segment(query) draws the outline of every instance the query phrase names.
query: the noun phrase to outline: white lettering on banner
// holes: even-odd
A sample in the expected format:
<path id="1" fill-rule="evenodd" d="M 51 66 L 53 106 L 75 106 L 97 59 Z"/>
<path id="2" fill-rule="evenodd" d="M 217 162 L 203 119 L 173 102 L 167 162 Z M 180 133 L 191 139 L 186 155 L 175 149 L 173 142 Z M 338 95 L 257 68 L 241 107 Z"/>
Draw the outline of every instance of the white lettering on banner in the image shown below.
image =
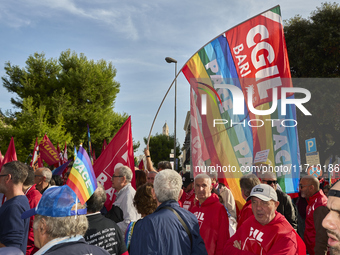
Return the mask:
<path id="1" fill-rule="evenodd" d="M 252 226 L 250 229 L 250 231 L 249 236 L 254 238 L 256 240 L 260 242 L 264 241 L 263 240 L 262 237 L 264 234 L 264 233 L 258 230 L 253 228 Z"/>
<path id="2" fill-rule="evenodd" d="M 248 144 L 247 141 L 245 141 L 239 144 L 234 147 L 235 153 L 237 156 L 236 152 L 239 151 L 239 153 L 244 157 L 239 157 L 237 158 L 240 165 L 243 166 L 251 166 L 252 164 L 252 157 L 245 157 L 249 152 L 250 154 L 250 149 Z"/>
<path id="3" fill-rule="evenodd" d="M 284 122 L 283 124 L 284 119 L 281 119 L 277 121 L 272 123 L 276 129 L 279 134 L 279 135 L 274 134 L 273 137 L 274 149 L 274 153 L 276 153 L 275 158 L 275 164 L 276 166 L 281 165 L 283 165 L 282 169 L 287 169 L 290 171 L 278 171 L 277 173 L 277 177 L 288 174 L 290 173 L 291 165 L 292 165 L 290 153 L 286 150 L 282 149 L 283 146 L 287 145 L 288 141 L 287 134 L 283 134 L 285 130 L 286 126 L 284 126 Z M 280 160 L 282 156 L 283 160 Z"/>
<path id="4" fill-rule="evenodd" d="M 204 221 L 204 213 L 202 212 L 195 212 L 194 214 L 197 218 L 199 221 Z"/>

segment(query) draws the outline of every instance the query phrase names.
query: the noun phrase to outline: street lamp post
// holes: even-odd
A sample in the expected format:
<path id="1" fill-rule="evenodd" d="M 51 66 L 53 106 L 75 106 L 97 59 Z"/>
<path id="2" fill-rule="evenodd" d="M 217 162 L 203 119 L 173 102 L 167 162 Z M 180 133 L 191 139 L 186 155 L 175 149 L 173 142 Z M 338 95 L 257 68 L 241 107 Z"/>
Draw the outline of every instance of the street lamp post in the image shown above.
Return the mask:
<path id="1" fill-rule="evenodd" d="M 169 57 L 166 57 L 165 59 L 167 63 L 175 63 L 175 97 L 174 115 L 174 170 L 176 170 L 176 115 L 177 97 L 177 60 L 174 59 Z"/>

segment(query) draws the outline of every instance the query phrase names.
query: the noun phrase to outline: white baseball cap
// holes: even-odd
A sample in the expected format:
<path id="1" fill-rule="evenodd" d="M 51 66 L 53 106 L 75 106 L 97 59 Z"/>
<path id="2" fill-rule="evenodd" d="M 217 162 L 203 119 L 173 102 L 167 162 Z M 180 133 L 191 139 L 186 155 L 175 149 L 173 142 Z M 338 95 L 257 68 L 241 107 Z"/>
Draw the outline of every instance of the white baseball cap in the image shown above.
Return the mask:
<path id="1" fill-rule="evenodd" d="M 249 197 L 248 196 L 247 201 L 252 197 L 256 197 L 264 201 L 269 201 L 271 200 L 278 201 L 278 198 L 276 192 L 270 185 L 266 184 L 260 184 L 253 187 Z"/>

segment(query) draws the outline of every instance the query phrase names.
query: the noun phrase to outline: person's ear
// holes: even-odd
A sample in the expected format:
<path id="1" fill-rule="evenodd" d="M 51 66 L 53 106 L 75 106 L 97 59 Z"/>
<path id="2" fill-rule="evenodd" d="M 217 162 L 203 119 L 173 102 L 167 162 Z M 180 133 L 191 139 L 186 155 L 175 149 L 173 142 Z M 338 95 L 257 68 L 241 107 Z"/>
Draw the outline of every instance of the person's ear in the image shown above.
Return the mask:
<path id="1" fill-rule="evenodd" d="M 276 210 L 279 205 L 281 203 L 278 201 L 274 201 L 275 208 Z"/>

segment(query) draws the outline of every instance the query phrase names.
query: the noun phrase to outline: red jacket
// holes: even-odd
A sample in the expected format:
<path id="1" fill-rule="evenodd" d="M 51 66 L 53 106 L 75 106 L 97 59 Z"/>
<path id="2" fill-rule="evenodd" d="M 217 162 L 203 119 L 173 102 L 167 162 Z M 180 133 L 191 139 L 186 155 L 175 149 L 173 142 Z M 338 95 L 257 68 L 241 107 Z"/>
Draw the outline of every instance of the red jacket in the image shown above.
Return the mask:
<path id="1" fill-rule="evenodd" d="M 226 241 L 230 238 L 229 229 L 229 221 L 227 212 L 224 206 L 220 203 L 217 195 L 213 193 L 209 198 L 207 198 L 200 206 L 198 200 L 196 203 L 190 210 L 197 218 L 199 223 L 200 229 L 200 234 L 204 241 L 207 251 L 209 255 L 217 255 L 222 254 L 224 245 Z"/>
<path id="2" fill-rule="evenodd" d="M 225 245 L 223 254 L 227 255 L 238 254 L 250 255 L 254 254 L 263 255 L 306 255 L 306 248 L 302 240 L 282 214 L 275 212 L 275 218 L 267 224 L 263 226 L 252 216 L 242 224 L 242 225 L 237 231 L 228 241 Z M 241 249 L 234 247 L 234 242 L 236 241 L 240 242 Z"/>
<path id="3" fill-rule="evenodd" d="M 246 202 L 242 208 L 238 216 L 237 229 L 239 229 L 239 228 L 243 223 L 245 221 L 250 217 L 253 215 L 251 203 L 251 200 L 250 200 Z"/>
<path id="4" fill-rule="evenodd" d="M 316 231 L 314 221 L 314 212 L 318 207 L 323 206 L 327 207 L 327 198 L 322 191 L 321 189 L 320 191 L 316 193 L 308 199 L 307 200 L 308 204 L 306 210 L 305 228 L 304 235 L 304 239 L 307 249 L 307 250 L 310 255 L 314 255 L 315 254 L 314 247 L 315 249 L 316 235 Z M 325 248 L 327 247 L 327 243 L 324 243 Z M 322 217 L 321 222 L 323 219 Z"/>
<path id="5" fill-rule="evenodd" d="M 183 192 L 183 194 L 180 200 L 181 204 L 182 202 L 182 204 L 181 208 L 182 207 L 187 210 L 190 211 L 190 210 L 194 204 L 195 196 L 194 189 L 192 189 L 189 193 Z"/>
<path id="6" fill-rule="evenodd" d="M 36 188 L 36 186 L 35 184 L 29 188 L 27 192 L 26 190 L 26 196 L 29 202 L 30 208 L 35 208 L 37 205 L 42 195 Z M 35 248 L 34 241 L 33 226 L 34 216 L 30 218 L 29 227 L 26 255 L 30 255 L 35 253 L 35 252 L 39 250 L 36 246 Z"/>

